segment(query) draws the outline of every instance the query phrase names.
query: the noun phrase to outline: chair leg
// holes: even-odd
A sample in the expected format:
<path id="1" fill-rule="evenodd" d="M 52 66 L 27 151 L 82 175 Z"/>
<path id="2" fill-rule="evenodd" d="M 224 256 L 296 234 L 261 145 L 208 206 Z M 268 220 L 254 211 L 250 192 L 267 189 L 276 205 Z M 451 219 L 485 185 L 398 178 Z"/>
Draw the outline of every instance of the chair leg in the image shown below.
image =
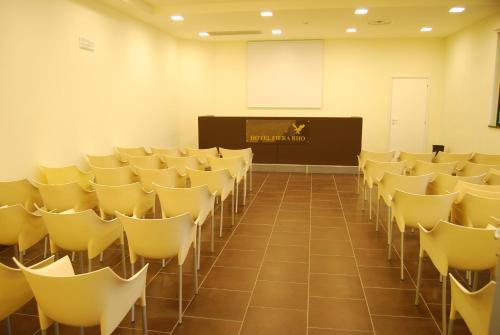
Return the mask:
<path id="1" fill-rule="evenodd" d="M 358 168 L 357 177 L 357 194 L 361 193 L 360 192 L 360 171 Z"/>
<path id="2" fill-rule="evenodd" d="M 85 252 L 81 251 L 79 253 L 79 261 L 80 273 L 84 273 L 84 253 Z"/>
<path id="3" fill-rule="evenodd" d="M 142 269 L 145 265 L 145 259 L 142 255 L 141 257 L 141 267 Z"/>
<path id="4" fill-rule="evenodd" d="M 453 333 L 454 319 L 452 319 L 450 318 L 448 326 L 448 330 L 447 334 L 450 335 L 454 334 Z"/>
<path id="5" fill-rule="evenodd" d="M 54 333 L 55 335 L 59 335 L 60 331 L 59 327 L 59 323 L 54 323 Z"/>
<path id="6" fill-rule="evenodd" d="M 379 218 L 380 202 L 380 197 L 377 202 L 377 206 L 376 219 L 376 230 L 378 233 L 379 229 Z"/>
<path id="7" fill-rule="evenodd" d="M 135 321 L 135 302 L 134 302 L 131 309 L 131 322 L 134 323 Z M 131 263 L 131 277 L 133 277 L 135 273 L 135 263 Z"/>
<path id="8" fill-rule="evenodd" d="M 366 185 L 363 185 L 363 193 L 364 201 L 368 200 L 367 199 Z"/>
<path id="9" fill-rule="evenodd" d="M 247 182 L 246 175 L 245 175 L 243 180 L 244 184 L 243 201 L 243 206 L 246 206 L 246 202 L 247 190 Z"/>
<path id="10" fill-rule="evenodd" d="M 148 327 L 147 314 L 146 305 L 145 303 L 142 307 L 142 318 L 143 330 L 143 334 L 146 335 L 148 334 Z"/>
<path id="11" fill-rule="evenodd" d="M 76 254 L 73 250 L 71 257 L 71 261 L 74 262 L 76 258 Z"/>
<path id="12" fill-rule="evenodd" d="M 419 256 L 419 257 L 417 273 L 416 293 L 415 298 L 415 305 L 419 306 L 419 297 L 421 281 L 422 264 L 423 260 L 423 255 Z"/>
<path id="13" fill-rule="evenodd" d="M 79 330 L 80 334 L 80 335 L 84 335 L 85 333 L 84 328 L 82 327 L 80 327 L 80 332 Z"/>
<path id="14" fill-rule="evenodd" d="M 48 252 L 48 237 L 47 235 L 44 239 L 44 253 L 43 255 L 44 259 L 47 258 Z"/>
<path id="15" fill-rule="evenodd" d="M 124 279 L 127 278 L 126 263 L 126 258 L 125 247 L 125 243 L 121 244 L 121 251 L 122 265 L 123 277 Z"/>
<path id="16" fill-rule="evenodd" d="M 473 291 L 477 291 L 479 278 L 479 272 L 477 271 L 475 271 L 471 274 L 473 274 L 473 278 L 472 289 Z"/>
<path id="17" fill-rule="evenodd" d="M 389 237 L 392 233 L 392 222 L 391 207 L 389 206 L 387 210 L 388 210 L 387 225 L 387 232 L 388 236 L 387 243 L 389 246 Z"/>
<path id="18" fill-rule="evenodd" d="M 211 251 L 213 254 L 214 250 L 214 238 L 215 222 L 214 215 L 214 211 L 212 208 L 211 215 Z"/>
<path id="19" fill-rule="evenodd" d="M 14 250 L 14 257 L 19 260 L 19 256 L 20 256 L 19 250 L 17 245 L 15 245 L 13 246 Z"/>
<path id="20" fill-rule="evenodd" d="M 371 222 L 372 218 L 372 188 L 369 188 L 369 219 Z"/>
<path id="21" fill-rule="evenodd" d="M 198 273 L 200 260 L 199 259 L 199 252 L 197 255 L 197 250 L 193 250 L 194 258 L 194 265 L 195 263 L 194 270 L 194 291 L 195 295 L 198 294 Z M 196 265 L 197 263 L 197 267 Z"/>
<path id="22" fill-rule="evenodd" d="M 234 226 L 235 222 L 235 205 L 234 198 L 234 194 L 233 192 L 232 199 L 232 226 Z M 236 209 L 237 207 L 237 199 L 239 198 L 236 198 Z"/>
<path id="23" fill-rule="evenodd" d="M 179 265 L 179 307 L 179 317 L 178 315 L 179 320 L 179 324 L 182 324 L 182 304 L 183 306 L 182 299 L 182 286 L 183 288 L 182 281 L 182 265 Z"/>
<path id="24" fill-rule="evenodd" d="M 101 251 L 99 261 L 102 263 L 104 259 L 103 251 L 102 253 Z"/>
<path id="25" fill-rule="evenodd" d="M 404 280 L 404 260 L 403 262 L 404 256 L 404 232 L 405 231 L 401 232 L 401 244 L 400 261 L 400 279 L 403 280 Z"/>
<path id="26" fill-rule="evenodd" d="M 250 179 L 250 191 L 253 191 L 253 169 L 251 164 L 249 169 Z"/>
<path id="27" fill-rule="evenodd" d="M 224 202 L 221 198 L 221 202 L 220 217 L 220 228 L 219 237 L 222 237 L 223 225 L 223 216 L 224 206 Z"/>
<path id="28" fill-rule="evenodd" d="M 195 256 L 196 265 L 195 269 L 199 270 L 200 268 L 201 249 L 201 226 L 198 226 L 198 247 L 194 251 L 195 255 L 197 252 L 196 258 Z"/>
<path id="29" fill-rule="evenodd" d="M 235 212 L 238 213 L 238 209 L 239 193 L 239 184 L 236 180 L 235 182 L 236 186 L 234 187 L 233 188 L 233 195 L 235 190 L 236 190 L 236 201 L 235 201 L 236 203 Z"/>
<path id="30" fill-rule="evenodd" d="M 91 272 L 92 270 L 92 259 L 88 259 L 88 267 L 87 272 Z"/>
<path id="31" fill-rule="evenodd" d="M 11 325 L 10 316 L 7 316 L 5 320 L 6 330 L 7 334 L 10 335 L 12 334 Z"/>
<path id="32" fill-rule="evenodd" d="M 442 333 L 445 334 L 446 334 L 447 319 L 446 316 L 446 305 L 447 281 L 447 276 L 443 276 L 442 291 Z"/>
<path id="33" fill-rule="evenodd" d="M 392 257 L 392 229 L 393 223 L 391 219 L 388 224 L 388 260 L 390 261 Z"/>
<path id="34" fill-rule="evenodd" d="M 24 252 L 18 252 L 19 256 L 19 261 L 22 265 L 24 258 Z"/>

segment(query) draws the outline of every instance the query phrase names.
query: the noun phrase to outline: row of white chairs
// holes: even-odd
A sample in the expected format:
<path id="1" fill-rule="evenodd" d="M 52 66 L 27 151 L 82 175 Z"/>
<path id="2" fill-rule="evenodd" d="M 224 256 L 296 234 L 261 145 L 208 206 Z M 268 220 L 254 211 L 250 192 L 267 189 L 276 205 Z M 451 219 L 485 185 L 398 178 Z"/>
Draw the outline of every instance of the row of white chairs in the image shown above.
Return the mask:
<path id="1" fill-rule="evenodd" d="M 404 235 L 406 228 L 418 229 L 420 234 L 420 254 L 415 304 L 419 303 L 422 259 L 427 254 L 439 272 L 442 280 L 442 330 L 446 334 L 446 284 L 450 268 L 471 271 L 493 270 L 497 263 L 497 254 L 500 250 L 500 241 L 495 240 L 495 229 L 500 223 L 500 185 L 491 185 L 483 183 L 494 181 L 500 173 L 494 169 L 489 168 L 489 179 L 485 173 L 477 176 L 454 176 L 458 162 L 444 163 L 435 163 L 420 161 L 420 156 L 413 164 L 408 164 L 408 160 L 395 161 L 393 153 L 384 153 L 387 159 L 367 155 L 365 151 L 365 160 L 361 159 L 359 171 L 363 173 L 363 185 L 370 189 L 370 212 L 369 216 L 371 220 L 371 191 L 376 185 L 378 192 L 376 230 L 378 230 L 380 200 L 384 201 L 388 209 L 387 225 L 388 241 L 388 259 L 391 258 L 393 227 L 394 220 L 400 232 L 400 277 L 404 280 Z M 492 298 L 496 283 L 493 281 L 477 292 L 468 292 L 450 273 L 450 280 L 452 284 L 452 308 L 450 316 L 450 335 L 452 331 L 452 322 L 457 316 L 457 311 L 463 316 L 467 324 L 474 334 L 487 334 L 487 329 L 491 315 Z M 482 302 L 481 309 L 472 309 L 466 304 L 475 299 Z M 431 167 L 418 172 L 418 165 Z M 472 287 L 477 288 L 477 272 Z M 412 170 L 411 175 L 407 175 L 407 170 Z M 441 169 L 447 164 L 447 170 Z"/>

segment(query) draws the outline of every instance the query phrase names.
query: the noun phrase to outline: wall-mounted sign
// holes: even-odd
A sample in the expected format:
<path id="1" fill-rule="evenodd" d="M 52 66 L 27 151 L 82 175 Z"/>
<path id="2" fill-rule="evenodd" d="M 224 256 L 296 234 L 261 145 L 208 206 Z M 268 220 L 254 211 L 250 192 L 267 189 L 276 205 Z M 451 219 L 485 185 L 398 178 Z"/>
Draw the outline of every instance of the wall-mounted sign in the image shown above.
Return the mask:
<path id="1" fill-rule="evenodd" d="M 277 143 L 300 144 L 310 143 L 310 121 L 306 119 L 248 119 L 246 122 L 246 143 Z"/>

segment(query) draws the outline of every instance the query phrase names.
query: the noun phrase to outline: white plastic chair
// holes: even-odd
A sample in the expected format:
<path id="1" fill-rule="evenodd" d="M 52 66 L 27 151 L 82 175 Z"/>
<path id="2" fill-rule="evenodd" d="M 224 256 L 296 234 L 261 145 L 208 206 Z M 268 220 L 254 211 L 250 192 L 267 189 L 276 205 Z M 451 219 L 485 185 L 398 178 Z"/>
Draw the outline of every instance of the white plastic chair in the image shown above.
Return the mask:
<path id="1" fill-rule="evenodd" d="M 138 156 L 130 155 L 126 154 L 127 160 L 132 168 L 134 170 L 138 168 L 149 169 L 160 169 L 164 167 L 163 164 L 158 155 Z"/>
<path id="2" fill-rule="evenodd" d="M 155 190 L 159 197 L 162 211 L 162 217 L 164 218 L 177 216 L 184 213 L 190 213 L 198 228 L 198 261 L 200 263 L 201 249 L 201 230 L 203 225 L 209 214 L 211 214 L 211 252 L 214 252 L 214 205 L 215 195 L 210 192 L 207 185 L 203 185 L 189 188 L 179 188 L 163 187 L 153 183 Z M 198 262 L 198 269 L 201 266 Z"/>
<path id="3" fill-rule="evenodd" d="M 145 190 L 149 192 L 149 191 L 154 190 L 153 183 L 157 184 L 164 187 L 185 187 L 185 179 L 180 176 L 176 168 L 158 169 L 147 169 L 137 168 L 136 171 L 139 177 L 139 179 Z"/>
<path id="4" fill-rule="evenodd" d="M 447 174 L 437 173 L 432 181 L 429 186 L 429 194 L 444 194 L 452 192 L 459 181 L 464 181 L 468 183 L 479 184 L 483 184 L 484 175 L 466 177 L 462 176 L 454 176 Z"/>
<path id="5" fill-rule="evenodd" d="M 462 176 L 471 176 L 484 175 L 488 173 L 491 169 L 500 169 L 500 164 L 498 165 L 493 165 L 481 164 L 470 162 L 465 162 L 464 166 L 456 173 Z"/>
<path id="6" fill-rule="evenodd" d="M 220 229 L 219 236 L 222 237 L 223 225 L 224 202 L 230 194 L 232 195 L 231 199 L 232 211 L 232 225 L 234 225 L 234 216 L 235 212 L 234 207 L 235 207 L 234 180 L 230 173 L 227 169 L 222 170 L 208 171 L 193 170 L 188 168 L 187 171 L 191 182 L 191 186 L 196 186 L 207 185 L 210 192 L 220 199 L 221 204 L 220 215 Z"/>
<path id="7" fill-rule="evenodd" d="M 184 156 L 181 150 L 177 148 L 159 148 L 151 147 L 150 149 L 152 153 L 161 157 L 163 155 L 178 157 Z"/>
<path id="8" fill-rule="evenodd" d="M 412 171 L 412 175 L 422 175 L 432 173 L 434 173 L 436 176 L 438 173 L 451 175 L 455 173 L 457 166 L 458 162 L 452 162 L 438 163 L 432 162 L 416 161 L 414 167 Z"/>
<path id="9" fill-rule="evenodd" d="M 453 153 L 440 151 L 436 155 L 434 159 L 434 162 L 439 163 L 444 163 L 457 162 L 457 169 L 461 169 L 466 162 L 470 160 L 471 160 L 473 154 L 471 153 Z"/>
<path id="10" fill-rule="evenodd" d="M 0 320 L 6 319 L 7 334 L 12 335 L 12 329 L 9 316 L 30 301 L 33 297 L 33 293 L 21 270 L 16 268 L 12 268 L 0 263 Z M 54 259 L 52 257 L 45 259 L 38 263 L 29 267 L 34 269 L 43 267 L 52 263 Z"/>
<path id="11" fill-rule="evenodd" d="M 399 154 L 399 160 L 404 161 L 406 161 L 406 165 L 405 169 L 407 173 L 411 174 L 411 172 L 413 169 L 417 160 L 421 161 L 432 162 L 432 161 L 434 157 L 434 153 L 417 153 L 407 152 L 401 151 Z"/>
<path id="12" fill-rule="evenodd" d="M 358 164 L 358 187 L 357 189 L 359 194 L 361 184 L 360 181 L 360 175 L 362 171 L 364 175 L 364 167 L 367 160 L 370 160 L 382 162 L 390 162 L 394 159 L 395 151 L 387 152 L 377 152 L 362 150 L 358 156 L 357 154 Z M 364 197 L 366 201 L 366 194 L 365 192 Z"/>
<path id="13" fill-rule="evenodd" d="M 145 289 L 148 264 L 140 270 L 137 274 L 128 279 L 124 279 L 115 274 L 109 267 L 85 274 L 75 275 L 70 259 L 66 256 L 61 259 L 41 269 L 30 269 L 17 262 L 32 290 L 37 302 L 39 318 L 42 334 L 47 334 L 47 328 L 55 322 L 71 326 L 81 327 L 100 326 L 100 335 L 110 335 L 118 326 L 135 302 L 139 299 L 143 312 L 143 326 L 144 334 L 148 334 L 147 327 L 146 300 Z"/>
<path id="14" fill-rule="evenodd" d="M 462 197 L 459 202 L 454 205 L 453 218 L 454 222 L 465 226 L 481 228 L 487 227 L 488 225 L 497 226 L 498 222 L 495 218 L 500 219 L 500 192 L 494 192 L 471 190 Z"/>
<path id="15" fill-rule="evenodd" d="M 83 171 L 76 166 L 72 165 L 73 166 L 59 167 L 53 167 L 39 166 L 39 171 L 42 178 L 40 181 L 41 183 L 50 184 L 65 184 L 69 183 L 76 182 L 84 189 L 90 189 L 90 183 L 94 178 L 94 174 L 90 171 Z"/>
<path id="16" fill-rule="evenodd" d="M 222 157 L 225 158 L 233 157 L 238 156 L 243 156 L 245 160 L 246 168 L 246 172 L 249 174 L 250 182 L 249 188 L 251 192 L 253 189 L 253 159 L 254 155 L 252 149 L 253 148 L 235 149 L 230 149 L 219 147 L 219 151 Z"/>
<path id="17" fill-rule="evenodd" d="M 144 147 L 117 147 L 116 146 L 115 151 L 119 160 L 124 163 L 128 163 L 127 156 L 127 155 L 140 156 L 147 156 L 148 154 Z"/>
<path id="18" fill-rule="evenodd" d="M 196 157 L 203 166 L 206 167 L 208 166 L 208 157 L 219 157 L 219 153 L 217 147 L 214 147 L 210 148 L 199 149 L 193 148 L 186 148 L 188 156 L 192 156 Z"/>
<path id="19" fill-rule="evenodd" d="M 495 239 L 495 229 L 486 229 L 466 227 L 457 225 L 445 221 L 441 221 L 430 230 L 419 225 L 420 235 L 420 247 L 415 304 L 418 305 L 419 300 L 422 266 L 422 260 L 426 253 L 443 278 L 442 281 L 442 326 L 443 334 L 446 334 L 446 303 L 447 277 L 450 269 L 478 271 L 493 269 L 497 263 L 497 255 L 500 251 L 500 241 Z"/>
<path id="20" fill-rule="evenodd" d="M 494 169 L 490 169 L 487 174 L 485 178 L 485 182 L 490 185 L 500 185 L 500 170 Z"/>
<path id="21" fill-rule="evenodd" d="M 243 181 L 243 205 L 246 205 L 247 186 L 246 173 L 246 169 L 245 160 L 243 156 L 234 156 L 236 157 L 223 158 L 211 157 L 207 157 L 208 161 L 208 165 L 210 166 L 211 170 L 220 170 L 227 169 L 235 181 L 236 195 L 235 206 L 235 212 L 238 213 L 239 193 L 239 186 Z"/>
<path id="22" fill-rule="evenodd" d="M 44 206 L 43 208 L 48 211 L 52 211 L 61 212 L 72 209 L 75 211 L 80 211 L 97 207 L 97 200 L 95 191 L 84 189 L 76 182 L 65 184 L 37 184 L 43 201 Z"/>
<path id="23" fill-rule="evenodd" d="M 12 205 L 19 204 L 23 205 L 28 211 L 32 212 L 36 210 L 35 204 L 39 207 L 43 206 L 43 204 L 40 193 L 37 187 L 30 182 L 30 181 L 26 179 L 21 180 L 7 181 L 0 181 L 0 206 L 8 206 Z"/>
<path id="24" fill-rule="evenodd" d="M 18 204 L 10 206 L 0 207 L 0 245 L 9 245 L 14 246 L 16 256 L 22 264 L 24 253 L 31 247 L 43 239 L 47 236 L 47 230 L 42 220 L 41 216 L 35 214 L 27 211 L 22 205 Z"/>
<path id="25" fill-rule="evenodd" d="M 478 153 L 474 153 L 471 159 L 471 163 L 472 162 L 480 164 L 495 165 L 500 165 L 500 154 L 492 154 Z"/>
<path id="26" fill-rule="evenodd" d="M 406 227 L 415 228 L 422 226 L 427 229 L 432 229 L 440 220 L 448 220 L 450 215 L 454 199 L 457 197 L 457 193 L 452 193 L 444 195 L 431 195 L 413 194 L 397 190 L 392 200 L 392 210 L 398 230 L 400 231 L 401 248 L 400 253 L 400 279 L 404 280 L 404 235 Z M 392 239 L 392 226 L 390 230 L 388 259 L 391 259 Z"/>
<path id="27" fill-rule="evenodd" d="M 78 212 L 56 213 L 48 212 L 41 210 L 42 217 L 49 234 L 51 254 L 55 255 L 61 247 L 61 249 L 80 253 L 80 272 L 84 272 L 83 253 L 86 250 L 88 258 L 88 271 L 92 270 L 92 260 L 98 256 L 114 243 L 119 242 L 121 246 L 122 254 L 122 263 L 123 276 L 126 277 L 125 254 L 123 232 L 122 226 L 116 219 L 111 221 L 106 221 L 100 218 L 93 210 L 89 210 Z"/>
<path id="28" fill-rule="evenodd" d="M 124 165 L 125 164 L 121 162 L 116 155 L 112 154 L 113 155 L 91 155 L 87 154 L 86 156 L 87 160 L 89 166 L 101 168 L 115 168 L 120 167 Z"/>
<path id="29" fill-rule="evenodd" d="M 136 182 L 138 179 L 131 167 L 129 165 L 120 167 L 112 168 L 107 168 L 91 167 L 95 175 L 95 182 L 102 185 L 108 185 L 113 186 L 129 184 Z"/>
<path id="30" fill-rule="evenodd" d="M 183 265 L 188 254 L 190 247 L 193 246 L 195 287 L 195 294 L 198 294 L 198 280 L 196 242 L 196 231 L 197 227 L 189 213 L 187 213 L 174 217 L 162 219 L 140 219 L 126 216 L 117 212 L 116 215 L 122 224 L 127 235 L 132 273 L 134 273 L 134 266 L 137 261 L 138 256 L 154 259 L 164 259 L 177 256 L 179 268 L 179 323 L 182 323 L 182 306 L 183 302 L 182 293 L 182 279 Z"/>
<path id="31" fill-rule="evenodd" d="M 187 183 L 187 168 L 198 170 L 204 170 L 204 167 L 195 156 L 185 156 L 179 157 L 163 155 L 161 157 L 162 161 L 166 163 L 168 168 L 175 168 L 180 176 L 184 179 L 184 186 L 188 186 Z"/>

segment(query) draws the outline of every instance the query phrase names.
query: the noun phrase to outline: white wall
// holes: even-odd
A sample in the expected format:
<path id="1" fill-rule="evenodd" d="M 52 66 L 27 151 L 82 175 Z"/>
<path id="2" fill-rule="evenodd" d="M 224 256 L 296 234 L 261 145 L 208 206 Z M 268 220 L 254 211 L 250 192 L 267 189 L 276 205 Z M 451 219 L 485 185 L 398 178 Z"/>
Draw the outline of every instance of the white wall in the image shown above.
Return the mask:
<path id="1" fill-rule="evenodd" d="M 345 116 L 360 116 L 364 118 L 363 135 L 363 147 L 372 150 L 386 150 L 388 146 L 388 114 L 390 110 L 392 76 L 422 76 L 430 78 L 431 86 L 430 92 L 428 146 L 440 142 L 440 115 L 442 111 L 444 54 L 444 43 L 442 39 L 348 39 L 325 41 L 324 88 L 324 97 L 323 106 L 320 110 L 288 109 L 248 109 L 246 97 L 246 42 L 232 42 L 204 43 L 203 53 L 209 57 L 202 62 L 214 60 L 215 64 L 214 78 L 215 82 L 215 103 L 212 108 L 200 105 L 196 108 L 182 110 L 181 115 L 194 121 L 198 115 L 209 114 L 224 116 L 320 116 L 328 117 Z M 185 123 L 184 132 L 190 136 L 189 143 L 196 143 L 196 123 Z M 210 75 L 202 77 L 209 80 Z M 210 56 L 210 47 L 214 55 Z"/>
<path id="2" fill-rule="evenodd" d="M 498 102 L 495 98 L 498 91 L 498 77 L 495 78 L 495 59 L 497 51 L 497 34 L 496 30 L 500 28 L 500 14 L 496 14 L 473 25 L 447 38 L 445 62 L 446 66 L 445 77 L 445 106 L 442 118 L 442 136 L 443 142 L 450 151 L 461 152 L 476 151 L 494 153 L 500 153 L 500 129 L 487 127 L 491 121 L 491 115 Z"/>
<path id="3" fill-rule="evenodd" d="M 2 163 L 0 167 L 0 180 L 26 177 L 33 174 L 38 163 L 53 166 L 71 165 L 81 161 L 84 153 L 110 153 L 114 146 L 176 146 L 178 138 L 174 99 L 177 73 L 177 41 L 158 30 L 93 1 L 45 0 L 0 0 L 0 140 L 2 144 Z M 96 41 L 96 52 L 83 51 L 77 46 L 80 35 Z"/>

